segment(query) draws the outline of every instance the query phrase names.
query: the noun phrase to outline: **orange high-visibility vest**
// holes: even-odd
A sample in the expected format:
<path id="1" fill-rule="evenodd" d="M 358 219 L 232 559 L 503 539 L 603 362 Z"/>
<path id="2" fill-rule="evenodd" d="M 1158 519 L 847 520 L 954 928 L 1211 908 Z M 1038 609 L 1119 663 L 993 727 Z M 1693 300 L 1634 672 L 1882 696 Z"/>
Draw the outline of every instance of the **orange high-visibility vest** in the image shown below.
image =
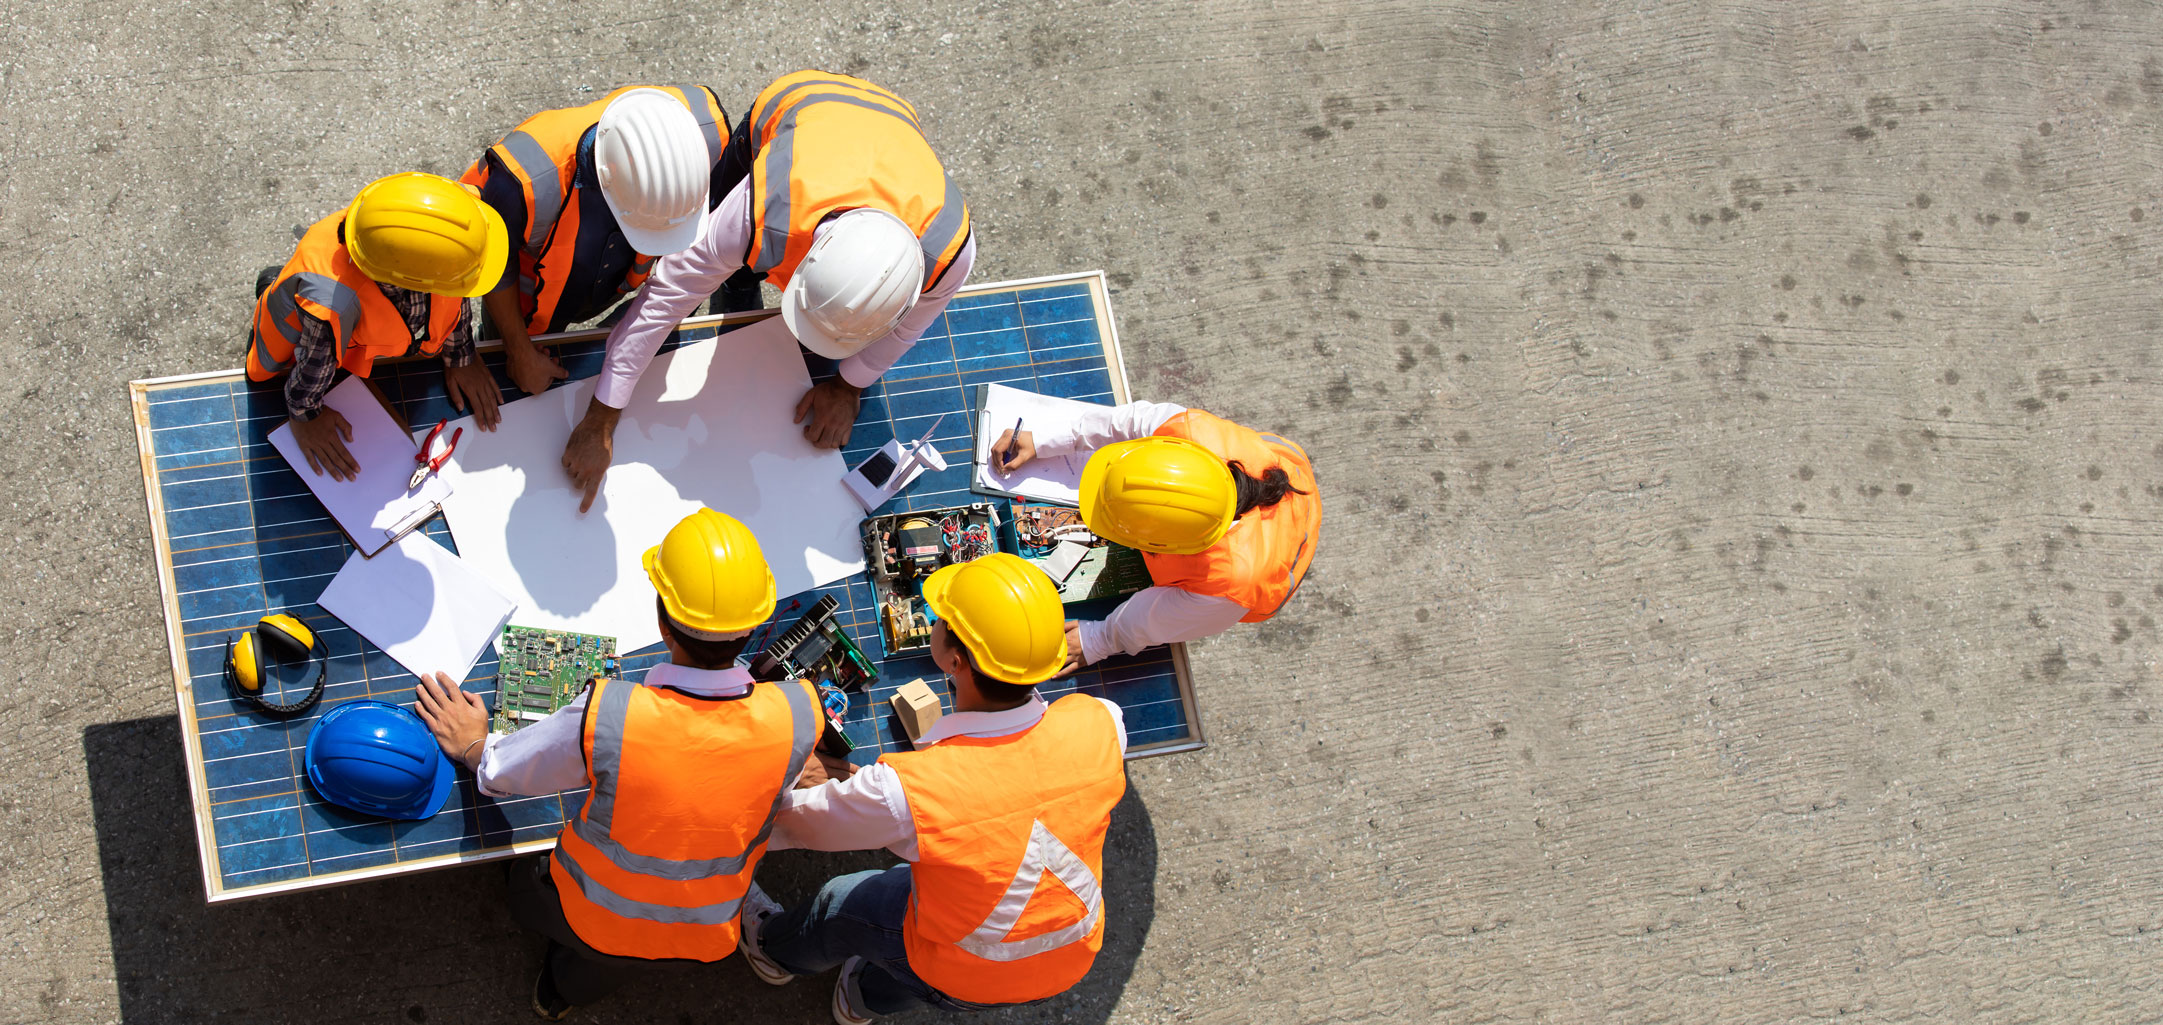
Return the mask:
<path id="1" fill-rule="evenodd" d="M 813 242 L 814 230 L 825 217 L 853 208 L 877 208 L 895 215 L 920 237 L 925 264 L 922 290 L 929 293 L 968 240 L 970 226 L 966 203 L 920 130 L 914 108 L 894 94 L 865 80 L 808 69 L 781 77 L 758 95 L 748 116 L 754 158 L 749 178 L 752 230 L 744 264 L 778 287 L 785 287 Z"/>
<path id="2" fill-rule="evenodd" d="M 990 1004 L 1027 1002 L 1061 993 L 1085 976 L 1103 942 L 1102 854 L 1110 813 L 1125 791 L 1120 739 L 1110 713 L 1094 698 L 1074 693 L 1051 704 L 1040 723 L 1020 733 L 988 738 L 955 736 L 924 750 L 883 755 L 902 783 L 920 850 L 911 872 L 914 893 L 902 927 L 908 964 L 928 985 L 958 1000 Z"/>
<path id="3" fill-rule="evenodd" d="M 616 680 L 595 683 L 581 731 L 591 791 L 575 819 L 564 827 L 550 865 L 565 918 L 582 941 L 602 953 L 638 958 L 719 961 L 737 948 L 739 903 L 748 889 L 785 791 L 794 784 L 825 721 L 809 682 L 756 683 L 745 697 L 731 699 L 708 698 Z"/>
<path id="4" fill-rule="evenodd" d="M 337 363 L 355 376 L 368 377 L 375 359 L 403 357 L 416 343 L 396 305 L 383 293 L 378 283 L 361 272 L 350 260 L 342 236 L 343 210 L 317 222 L 306 232 L 277 279 L 256 302 L 245 371 L 252 381 L 268 381 L 291 367 L 303 314 L 327 321 L 334 337 Z M 457 296 L 431 296 L 428 337 L 418 340 L 420 353 L 437 354 L 465 311 L 464 300 Z"/>
<path id="5" fill-rule="evenodd" d="M 1310 461 L 1298 445 L 1275 435 L 1255 431 L 1199 410 L 1191 409 L 1165 422 L 1153 434 L 1190 439 L 1229 461 L 1238 461 L 1249 475 L 1259 479 L 1268 468 L 1283 467 L 1293 486 L 1307 494 L 1289 494 L 1274 506 L 1250 510 L 1211 548 L 1193 555 L 1142 553 L 1154 584 L 1230 599 L 1249 609 L 1242 622 L 1266 621 L 1298 590 L 1318 545 L 1321 505 Z"/>
<path id="6" fill-rule="evenodd" d="M 577 190 L 593 183 L 578 182 L 577 149 L 583 134 L 596 125 L 609 102 L 635 86 L 623 86 L 591 104 L 540 112 L 521 123 L 489 149 L 519 183 L 526 203 L 526 232 L 519 241 L 518 286 L 521 313 L 527 318 L 529 334 L 548 332 L 566 284 L 581 277 L 574 260 L 581 208 Z M 682 101 L 699 122 L 712 165 L 719 162 L 728 132 L 728 120 L 712 90 L 696 85 L 654 86 Z M 638 253 L 629 274 L 618 288 L 619 295 L 636 291 L 650 274 L 653 256 Z M 477 159 L 460 180 L 478 189 L 486 177 L 485 161 Z"/>

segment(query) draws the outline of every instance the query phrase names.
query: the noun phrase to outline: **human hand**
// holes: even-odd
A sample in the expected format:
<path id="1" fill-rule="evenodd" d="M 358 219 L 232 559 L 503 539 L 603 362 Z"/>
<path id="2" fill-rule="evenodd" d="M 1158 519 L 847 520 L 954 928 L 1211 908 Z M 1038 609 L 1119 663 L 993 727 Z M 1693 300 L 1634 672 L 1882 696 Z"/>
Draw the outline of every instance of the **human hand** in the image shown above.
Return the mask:
<path id="1" fill-rule="evenodd" d="M 593 503 L 612 460 L 613 448 L 613 431 L 620 417 L 620 411 L 601 403 L 596 399 L 589 403 L 588 410 L 567 441 L 562 463 L 574 486 L 583 492 L 579 513 L 586 513 Z"/>
<path id="2" fill-rule="evenodd" d="M 528 341 L 518 345 L 506 340 L 504 346 L 507 373 L 515 386 L 528 395 L 538 394 L 548 389 L 553 381 L 567 379 L 568 371 L 549 353 Z"/>
<path id="3" fill-rule="evenodd" d="M 454 407 L 461 412 L 471 411 L 478 427 L 484 431 L 493 431 L 500 419 L 498 409 L 501 399 L 501 394 L 492 374 L 476 359 L 462 366 L 445 366 L 446 392 Z"/>
<path id="4" fill-rule="evenodd" d="M 1078 620 L 1067 620 L 1064 625 L 1067 647 L 1066 661 L 1056 676 L 1061 677 L 1067 676 L 1077 671 L 1085 665 Z"/>
<path id="5" fill-rule="evenodd" d="M 818 786 L 830 781 L 847 779 L 854 774 L 855 766 L 845 759 L 836 758 L 815 750 L 812 758 L 808 759 L 794 786 L 798 789 L 807 789 Z"/>
<path id="6" fill-rule="evenodd" d="M 860 404 L 861 389 L 849 384 L 837 376 L 814 385 L 802 398 L 796 408 L 794 422 L 805 425 L 804 435 L 816 448 L 839 449 L 848 442 Z"/>
<path id="7" fill-rule="evenodd" d="M 353 431 L 348 421 L 335 409 L 324 405 L 313 419 L 292 421 L 292 432 L 311 469 L 319 476 L 327 470 L 336 480 L 354 480 L 360 467 L 345 444 L 353 438 Z"/>
<path id="8" fill-rule="evenodd" d="M 488 735 L 488 713 L 485 703 L 476 695 L 462 690 L 446 673 L 436 672 L 426 675 L 416 689 L 417 711 L 432 733 L 445 755 L 472 771 L 478 766 L 481 742 Z"/>
<path id="9" fill-rule="evenodd" d="M 1018 433 L 1010 429 L 1002 432 L 992 445 L 991 450 L 1000 473 L 1010 473 L 1034 459 L 1036 455 L 1032 432 L 1024 430 Z"/>

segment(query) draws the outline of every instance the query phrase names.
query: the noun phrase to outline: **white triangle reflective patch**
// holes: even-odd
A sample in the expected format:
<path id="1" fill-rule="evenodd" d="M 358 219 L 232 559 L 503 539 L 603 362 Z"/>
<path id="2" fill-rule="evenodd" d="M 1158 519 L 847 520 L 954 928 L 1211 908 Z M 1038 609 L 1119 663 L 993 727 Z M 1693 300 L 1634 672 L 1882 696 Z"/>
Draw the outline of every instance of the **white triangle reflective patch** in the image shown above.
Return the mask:
<path id="1" fill-rule="evenodd" d="M 1047 952 L 1085 939 L 1093 932 L 1102 912 L 1099 883 L 1084 861 L 1038 821 L 1033 821 L 1027 851 L 1015 876 L 988 918 L 958 944 L 964 951 L 986 960 L 1009 962 Z M 1077 897 L 1088 911 L 1082 920 L 1065 928 L 1015 941 L 1005 939 L 1017 925 L 1047 870 Z"/>

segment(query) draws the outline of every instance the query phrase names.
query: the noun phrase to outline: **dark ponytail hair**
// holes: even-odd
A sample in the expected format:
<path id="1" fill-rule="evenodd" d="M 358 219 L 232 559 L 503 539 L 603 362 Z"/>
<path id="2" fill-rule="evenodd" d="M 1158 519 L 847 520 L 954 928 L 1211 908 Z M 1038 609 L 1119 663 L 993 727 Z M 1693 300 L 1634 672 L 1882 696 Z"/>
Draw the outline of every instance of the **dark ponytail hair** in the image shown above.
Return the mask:
<path id="1" fill-rule="evenodd" d="M 1305 495 L 1310 493 L 1292 486 L 1285 470 L 1280 467 L 1270 467 L 1259 479 L 1250 475 L 1238 460 L 1226 462 L 1234 477 L 1237 496 L 1235 519 L 1255 509 L 1273 507 L 1289 494 Z"/>

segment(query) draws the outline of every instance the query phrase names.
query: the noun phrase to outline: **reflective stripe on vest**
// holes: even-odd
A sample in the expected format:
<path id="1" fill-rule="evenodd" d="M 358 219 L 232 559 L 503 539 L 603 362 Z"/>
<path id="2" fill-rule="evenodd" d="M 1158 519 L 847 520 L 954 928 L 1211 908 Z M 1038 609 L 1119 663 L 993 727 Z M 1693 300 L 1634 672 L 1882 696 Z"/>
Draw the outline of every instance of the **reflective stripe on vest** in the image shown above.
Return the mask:
<path id="1" fill-rule="evenodd" d="M 749 136 L 755 155 L 750 176 L 753 225 L 746 254 L 746 266 L 784 288 L 810 246 L 813 233 L 826 216 L 849 209 L 871 207 L 895 214 L 918 236 L 924 260 L 923 292 L 934 288 L 967 239 L 970 223 L 964 197 L 924 138 L 913 107 L 893 93 L 862 79 L 807 70 L 776 79 L 753 103 Z M 863 178 L 867 165 L 878 180 Z M 926 172 L 937 168 L 937 181 Z"/>
<path id="2" fill-rule="evenodd" d="M 573 273 L 579 223 L 577 189 L 586 186 L 578 178 L 577 155 L 580 139 L 597 124 L 608 103 L 632 88 L 656 88 L 673 96 L 685 105 L 699 124 L 711 167 L 718 164 L 725 145 L 727 119 L 712 91 L 697 85 L 619 87 L 599 100 L 582 106 L 543 111 L 525 120 L 490 149 L 498 161 L 520 184 L 528 213 L 516 268 L 522 315 L 527 318 L 529 333 L 541 333 L 552 327 L 559 300 Z M 638 253 L 628 274 L 616 287 L 618 295 L 637 291 L 650 273 L 653 257 Z M 483 182 L 484 161 L 476 161 L 460 179 L 477 187 Z"/>
<path id="3" fill-rule="evenodd" d="M 403 315 L 376 283 L 353 266 L 340 237 L 344 211 L 322 219 L 306 231 L 279 276 L 257 301 L 252 319 L 246 372 L 252 381 L 267 381 L 292 367 L 303 315 L 324 321 L 332 332 L 335 362 L 356 376 L 368 377 L 376 359 L 402 357 L 416 345 Z M 463 299 L 435 295 L 431 299 L 428 335 L 418 341 L 421 353 L 436 354 L 466 311 Z"/>
<path id="4" fill-rule="evenodd" d="M 1125 784 L 1116 726 L 1101 702 L 1085 695 L 1070 695 L 1050 705 L 1039 723 L 1019 733 L 998 737 L 951 737 L 926 750 L 882 756 L 901 782 L 917 837 L 918 858 L 912 867 L 912 897 L 901 928 L 910 968 L 932 987 L 956 999 L 982 1003 L 1015 1003 L 1044 998 L 1066 990 L 1086 974 L 1101 946 L 1105 923 L 1100 877 L 1109 813 L 1124 794 Z"/>
<path id="5" fill-rule="evenodd" d="M 721 701 L 617 681 L 604 681 L 593 691 L 580 734 L 590 785 L 586 800 L 559 838 L 551 869 L 567 923 L 593 949 L 619 956 L 713 961 L 726 957 L 738 941 L 738 913 L 786 792 L 810 754 L 824 720 L 806 683 L 758 684 L 744 697 Z"/>
<path id="6" fill-rule="evenodd" d="M 1248 511 L 1214 547 L 1193 555 L 1142 554 L 1154 584 L 1233 600 L 1248 610 L 1242 622 L 1266 621 L 1297 593 L 1318 546 L 1321 506 L 1310 460 L 1299 446 L 1278 436 L 1255 431 L 1194 408 L 1169 419 L 1154 432 L 1158 436 L 1180 437 L 1196 442 L 1227 461 L 1240 462 L 1250 475 L 1258 477 L 1271 468 L 1283 468 L 1292 486 L 1307 494 L 1288 494 L 1274 506 Z"/>

